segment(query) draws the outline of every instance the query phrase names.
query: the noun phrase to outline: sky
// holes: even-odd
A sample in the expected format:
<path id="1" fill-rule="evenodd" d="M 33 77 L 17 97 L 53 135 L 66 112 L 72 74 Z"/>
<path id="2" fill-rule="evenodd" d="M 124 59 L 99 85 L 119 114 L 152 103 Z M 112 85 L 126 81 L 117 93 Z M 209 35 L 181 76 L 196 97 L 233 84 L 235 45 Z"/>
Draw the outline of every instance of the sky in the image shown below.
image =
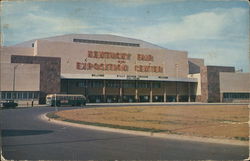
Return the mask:
<path id="1" fill-rule="evenodd" d="M 245 72 L 249 72 L 250 55 L 249 50 L 249 5 L 248 1 L 234 0 L 49 0 L 51 1 L 43 0 L 39 1 L 35 0 L 18 0 L 14 1 L 1 1 L 1 27 L 2 45 L 9 46 L 28 40 L 66 34 L 110 34 L 138 39 L 146 41 L 168 49 L 187 51 L 190 58 L 200 58 L 205 59 L 205 65 L 235 66 L 236 70 L 241 69 Z"/>

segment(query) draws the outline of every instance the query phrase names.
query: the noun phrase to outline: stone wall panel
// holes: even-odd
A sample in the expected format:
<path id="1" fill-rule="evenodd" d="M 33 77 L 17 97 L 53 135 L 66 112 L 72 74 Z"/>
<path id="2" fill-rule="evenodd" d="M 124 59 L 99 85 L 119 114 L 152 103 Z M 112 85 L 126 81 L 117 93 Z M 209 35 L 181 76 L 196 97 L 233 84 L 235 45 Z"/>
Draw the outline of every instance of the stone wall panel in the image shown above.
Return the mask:
<path id="1" fill-rule="evenodd" d="M 15 63 L 34 64 L 40 64 L 40 98 L 39 103 L 44 104 L 46 95 L 52 93 L 60 93 L 60 85 L 61 77 L 60 79 L 61 71 L 61 59 L 57 57 L 53 57 L 27 56 L 12 55 L 11 58 L 11 63 Z"/>

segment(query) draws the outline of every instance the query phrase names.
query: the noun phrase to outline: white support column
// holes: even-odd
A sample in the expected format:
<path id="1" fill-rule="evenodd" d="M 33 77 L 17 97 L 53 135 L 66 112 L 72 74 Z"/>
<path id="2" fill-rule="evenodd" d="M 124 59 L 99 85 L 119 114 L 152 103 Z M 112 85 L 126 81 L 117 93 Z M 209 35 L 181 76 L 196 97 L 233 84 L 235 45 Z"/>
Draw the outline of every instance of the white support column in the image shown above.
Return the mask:
<path id="1" fill-rule="evenodd" d="M 153 102 L 153 92 L 152 89 L 153 91 L 152 85 L 152 81 L 150 81 L 150 102 Z"/>
<path id="2" fill-rule="evenodd" d="M 106 102 L 106 80 L 104 80 L 103 83 L 104 83 L 103 86 L 103 92 L 102 90 L 103 98 L 104 100 L 102 101 Z"/>
<path id="3" fill-rule="evenodd" d="M 137 103 L 138 101 L 138 88 L 137 81 L 135 81 L 135 97 Z"/>
<path id="4" fill-rule="evenodd" d="M 179 102 L 179 94 L 178 81 L 176 81 L 176 102 Z"/>
<path id="5" fill-rule="evenodd" d="M 223 97 L 223 93 L 220 93 L 220 102 L 224 102 Z"/>
<path id="6" fill-rule="evenodd" d="M 163 83 L 164 87 L 163 85 L 164 89 L 164 102 L 166 102 L 166 96 L 167 88 L 166 90 L 167 85 L 165 84 L 168 82 L 165 82 Z"/>
<path id="7" fill-rule="evenodd" d="M 120 96 L 120 101 L 118 102 L 122 102 L 123 92 L 122 84 L 122 80 L 121 79 L 120 84 L 119 94 Z"/>
<path id="8" fill-rule="evenodd" d="M 188 102 L 191 102 L 190 89 L 190 82 L 188 82 Z"/>

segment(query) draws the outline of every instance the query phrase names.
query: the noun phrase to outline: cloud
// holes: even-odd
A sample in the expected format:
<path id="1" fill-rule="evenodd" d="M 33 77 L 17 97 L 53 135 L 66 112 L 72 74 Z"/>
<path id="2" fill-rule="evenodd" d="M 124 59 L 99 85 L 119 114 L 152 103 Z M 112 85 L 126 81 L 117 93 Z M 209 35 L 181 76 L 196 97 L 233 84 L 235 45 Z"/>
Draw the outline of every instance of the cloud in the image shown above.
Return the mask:
<path id="1" fill-rule="evenodd" d="M 200 57 L 204 58 L 207 65 L 215 65 L 222 66 L 220 65 L 227 66 L 233 66 L 237 68 L 238 69 L 243 69 L 243 71 L 248 72 L 249 72 L 249 55 L 245 52 L 241 50 L 235 49 L 229 49 L 221 47 L 222 48 L 215 48 L 207 47 L 209 48 L 204 48 L 204 52 L 202 54 L 202 52 L 198 54 Z"/>
<path id="2" fill-rule="evenodd" d="M 202 10 L 201 12 L 189 11 L 189 15 L 179 16 L 188 12 L 175 14 L 172 10 L 168 12 L 162 11 L 160 15 L 155 15 L 149 18 L 142 16 L 146 13 L 140 12 L 146 7 L 142 5 L 149 5 L 164 6 L 160 3 L 165 3 L 165 0 L 117 0 L 103 0 L 105 4 L 110 3 L 105 6 L 107 10 L 109 6 L 115 7 L 112 14 L 108 12 L 102 15 L 102 7 L 85 4 L 87 6 L 76 6 L 82 8 L 77 8 L 71 3 L 60 3 L 62 6 L 72 4 L 66 9 L 58 6 L 57 3 L 53 5 L 48 10 L 46 5 L 39 3 L 28 3 L 26 0 L 19 3 L 6 3 L 3 8 L 1 19 L 2 23 L 1 28 L 4 33 L 4 38 L 8 45 L 36 38 L 53 36 L 62 34 L 73 33 L 106 34 L 111 34 L 144 40 L 167 48 L 179 50 L 184 50 L 188 51 L 190 57 L 197 57 L 204 58 L 209 65 L 241 65 L 245 68 L 249 68 L 249 56 L 247 55 L 249 51 L 249 22 L 249 16 L 248 14 L 249 8 L 218 8 Z M 131 11 L 132 14 L 126 14 Z M 137 12 L 133 12 L 135 8 Z"/>
<path id="3" fill-rule="evenodd" d="M 1 30 L 3 33 L 4 45 L 14 44 L 19 42 L 41 37 L 45 37 L 69 33 L 77 33 L 81 32 L 86 29 L 95 27 L 86 22 L 86 20 L 82 17 L 63 16 L 57 12 L 64 14 L 64 9 L 63 11 L 53 12 L 59 9 L 55 7 L 55 10 L 47 10 L 45 6 L 46 3 L 30 1 L 25 1 L 7 2 L 1 2 Z"/>
<path id="4" fill-rule="evenodd" d="M 2 1 L 1 4 L 1 11 L 5 17 L 6 16 L 21 15 L 24 13 L 26 13 L 23 11 L 27 11 L 25 12 L 27 13 L 31 13 L 35 12 L 40 11 L 40 6 L 31 1 L 18 1 L 18 0 L 13 2 L 9 1 Z M 32 6 L 31 4 L 32 2 Z M 44 12 L 46 12 L 45 10 Z"/>
<path id="5" fill-rule="evenodd" d="M 4 33 L 4 37 L 7 37 L 8 41 L 12 41 L 14 42 L 17 40 L 24 40 L 22 41 L 29 40 L 34 38 L 52 36 L 60 34 L 71 33 L 78 33 L 85 29 L 89 28 L 93 28 L 94 27 L 90 25 L 84 21 L 80 19 L 65 17 L 60 17 L 52 15 L 42 15 L 30 13 L 18 19 L 9 17 L 11 18 L 5 20 L 3 25 L 2 26 L 3 31 Z M 19 31 L 19 33 L 16 32 Z M 32 34 L 29 33 L 31 32 Z"/>
<path id="6" fill-rule="evenodd" d="M 185 50 L 189 52 L 189 57 L 204 58 L 207 65 L 219 65 L 234 66 L 237 68 L 242 68 L 246 71 L 249 71 L 249 26 L 248 22 L 249 22 L 248 10 L 241 8 L 229 8 L 227 9 L 217 8 L 212 10 L 208 10 L 201 12 L 185 16 L 180 19 L 180 21 L 172 22 L 164 22 L 149 26 L 142 26 L 136 27 L 132 30 L 128 30 L 127 33 L 123 33 L 123 36 L 133 37 L 164 46 L 168 48 L 179 50 Z"/>
<path id="7" fill-rule="evenodd" d="M 105 2 L 108 2 L 114 5 L 121 7 L 136 7 L 144 5 L 149 5 L 163 3 L 167 1 L 165 0 L 105 0 Z M 173 0 L 173 1 L 177 1 L 177 0 Z M 183 1 L 181 0 L 179 0 L 179 1 Z"/>
<path id="8" fill-rule="evenodd" d="M 139 27 L 132 31 L 132 34 L 130 34 L 145 40 L 160 44 L 171 42 L 184 40 L 203 39 L 224 39 L 229 36 L 241 38 L 245 36 L 242 33 L 242 27 L 246 29 L 249 26 L 243 21 L 247 22 L 247 16 L 248 11 L 244 9 L 240 8 L 233 8 L 229 9 L 217 9 L 198 13 L 182 17 L 181 21 L 173 23 L 165 22 L 160 23 L 155 25 Z M 240 26 L 243 22 L 245 26 Z"/>
<path id="9" fill-rule="evenodd" d="M 60 32 L 58 33 L 65 32 L 76 32 L 82 29 L 88 28 L 92 27 L 80 19 L 77 19 L 65 17 L 49 16 L 43 16 L 30 14 L 24 19 L 27 19 L 23 21 L 30 21 L 35 27 L 39 26 L 40 30 L 49 29 L 51 33 L 52 32 Z"/>

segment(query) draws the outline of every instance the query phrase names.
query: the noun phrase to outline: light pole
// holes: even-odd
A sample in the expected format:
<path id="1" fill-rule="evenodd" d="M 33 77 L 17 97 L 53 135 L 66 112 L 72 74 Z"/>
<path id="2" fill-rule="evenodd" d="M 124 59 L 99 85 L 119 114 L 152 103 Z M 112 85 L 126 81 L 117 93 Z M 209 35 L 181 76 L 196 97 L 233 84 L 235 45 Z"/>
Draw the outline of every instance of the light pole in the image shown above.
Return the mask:
<path id="1" fill-rule="evenodd" d="M 14 70 L 13 75 L 14 73 L 13 78 L 13 93 L 15 90 L 15 72 L 18 66 L 18 65 L 17 63 L 14 67 Z"/>
<path id="2" fill-rule="evenodd" d="M 175 64 L 176 72 L 176 80 L 177 78 L 176 83 L 176 102 L 179 102 L 179 97 L 178 84 L 178 64 Z"/>

